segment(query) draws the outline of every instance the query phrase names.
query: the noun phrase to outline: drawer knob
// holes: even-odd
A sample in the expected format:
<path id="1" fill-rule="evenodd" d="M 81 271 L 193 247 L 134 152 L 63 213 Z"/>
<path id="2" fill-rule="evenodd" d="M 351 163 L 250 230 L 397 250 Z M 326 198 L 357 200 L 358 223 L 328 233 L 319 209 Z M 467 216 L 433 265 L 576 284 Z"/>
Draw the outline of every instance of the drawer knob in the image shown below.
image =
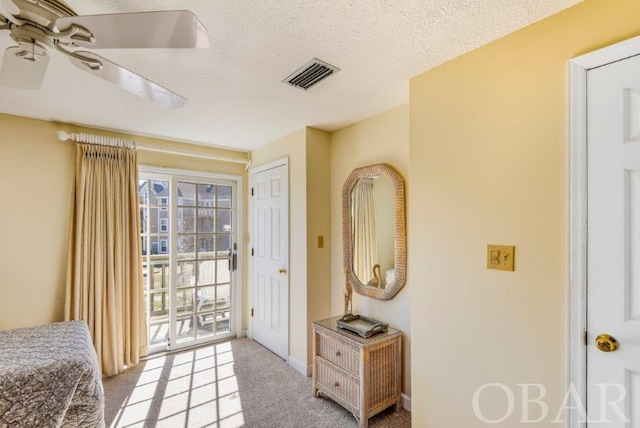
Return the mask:
<path id="1" fill-rule="evenodd" d="M 338 357 L 341 355 L 340 351 L 336 351 L 335 355 Z"/>
<path id="2" fill-rule="evenodd" d="M 339 382 L 335 381 L 337 382 L 334 382 L 334 387 L 339 387 L 340 386 Z"/>

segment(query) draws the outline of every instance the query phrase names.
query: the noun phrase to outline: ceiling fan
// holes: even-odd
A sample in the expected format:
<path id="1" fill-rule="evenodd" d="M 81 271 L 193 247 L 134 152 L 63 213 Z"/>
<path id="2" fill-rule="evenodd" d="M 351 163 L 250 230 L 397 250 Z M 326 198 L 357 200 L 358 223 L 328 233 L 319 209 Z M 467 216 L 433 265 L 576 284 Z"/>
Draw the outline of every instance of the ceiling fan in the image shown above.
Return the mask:
<path id="1" fill-rule="evenodd" d="M 210 46 L 207 30 L 192 12 L 186 11 L 166 11 L 78 16 L 70 7 L 60 0 L 0 0 L 0 30 L 8 30 L 17 46 L 6 48 L 0 72 L 0 85 L 23 89 L 37 89 L 41 87 L 50 58 L 49 53 L 56 51 L 69 57 L 71 63 L 80 69 L 120 87 L 136 95 L 168 108 L 182 107 L 187 103 L 187 99 L 115 63 L 92 52 L 84 51 L 77 48 L 101 49 L 120 48 L 206 48 Z"/>

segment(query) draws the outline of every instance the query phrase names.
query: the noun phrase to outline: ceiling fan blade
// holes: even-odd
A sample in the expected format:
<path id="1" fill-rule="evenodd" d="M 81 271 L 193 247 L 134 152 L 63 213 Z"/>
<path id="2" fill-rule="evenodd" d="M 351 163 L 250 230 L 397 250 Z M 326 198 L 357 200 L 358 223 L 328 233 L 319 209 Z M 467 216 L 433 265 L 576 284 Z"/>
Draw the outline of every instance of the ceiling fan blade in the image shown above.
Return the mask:
<path id="1" fill-rule="evenodd" d="M 22 21 L 15 17 L 21 13 L 21 11 L 15 4 L 12 0 L 0 0 L 0 22 L 4 28 L 2 29 L 8 29 L 6 28 L 8 21 L 16 25 L 21 25 Z"/>
<path id="2" fill-rule="evenodd" d="M 94 42 L 71 37 L 76 45 L 96 49 L 123 48 L 208 48 L 210 44 L 207 30 L 193 13 L 186 11 L 161 11 L 155 12 L 113 14 L 65 17 L 57 19 L 56 26 L 60 32 L 70 29 L 75 24 L 84 27 L 93 34 Z"/>
<path id="3" fill-rule="evenodd" d="M 12 0 L 0 0 L 0 11 L 4 10 L 10 14 L 15 16 L 20 14 L 21 11 L 15 4 Z"/>
<path id="4" fill-rule="evenodd" d="M 27 51 L 20 47 L 10 47 L 6 49 L 0 73 L 0 85 L 10 87 L 21 89 L 40 89 L 47 68 L 50 60 L 48 55 L 39 56 L 34 60 L 31 52 Z"/>
<path id="5" fill-rule="evenodd" d="M 80 69 L 109 82 L 114 84 L 127 91 L 133 94 L 146 99 L 167 108 L 176 108 L 183 107 L 189 100 L 161 86 L 94 53 L 83 51 L 75 51 L 76 56 L 81 56 L 100 63 L 101 68 L 91 67 L 91 63 L 74 57 L 70 58 L 71 62 Z"/>

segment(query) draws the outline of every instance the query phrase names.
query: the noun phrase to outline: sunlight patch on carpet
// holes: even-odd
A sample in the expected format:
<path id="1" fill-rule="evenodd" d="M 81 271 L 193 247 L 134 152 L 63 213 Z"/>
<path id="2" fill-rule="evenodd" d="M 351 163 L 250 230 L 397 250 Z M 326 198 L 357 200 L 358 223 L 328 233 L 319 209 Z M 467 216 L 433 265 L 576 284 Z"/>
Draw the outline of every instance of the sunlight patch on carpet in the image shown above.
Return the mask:
<path id="1" fill-rule="evenodd" d="M 157 420 L 156 427 L 207 427 L 230 428 L 242 427 L 245 423 L 238 384 L 234 369 L 234 359 L 230 341 L 212 346 L 151 359 L 146 362 L 134 389 L 124 401 L 110 427 L 142 427 L 147 420 Z"/>

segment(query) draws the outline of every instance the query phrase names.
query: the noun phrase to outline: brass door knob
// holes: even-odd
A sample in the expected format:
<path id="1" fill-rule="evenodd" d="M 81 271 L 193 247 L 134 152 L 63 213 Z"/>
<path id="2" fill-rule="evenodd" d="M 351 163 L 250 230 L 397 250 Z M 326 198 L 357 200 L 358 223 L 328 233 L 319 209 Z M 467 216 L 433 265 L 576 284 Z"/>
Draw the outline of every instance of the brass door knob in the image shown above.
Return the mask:
<path id="1" fill-rule="evenodd" d="M 279 271 L 279 273 L 284 275 L 285 274 L 287 273 L 287 269 L 283 268 L 282 267 Z"/>
<path id="2" fill-rule="evenodd" d="M 596 346 L 600 351 L 605 352 L 612 352 L 618 349 L 619 345 L 618 341 L 615 338 L 608 334 L 601 334 L 596 337 Z"/>

